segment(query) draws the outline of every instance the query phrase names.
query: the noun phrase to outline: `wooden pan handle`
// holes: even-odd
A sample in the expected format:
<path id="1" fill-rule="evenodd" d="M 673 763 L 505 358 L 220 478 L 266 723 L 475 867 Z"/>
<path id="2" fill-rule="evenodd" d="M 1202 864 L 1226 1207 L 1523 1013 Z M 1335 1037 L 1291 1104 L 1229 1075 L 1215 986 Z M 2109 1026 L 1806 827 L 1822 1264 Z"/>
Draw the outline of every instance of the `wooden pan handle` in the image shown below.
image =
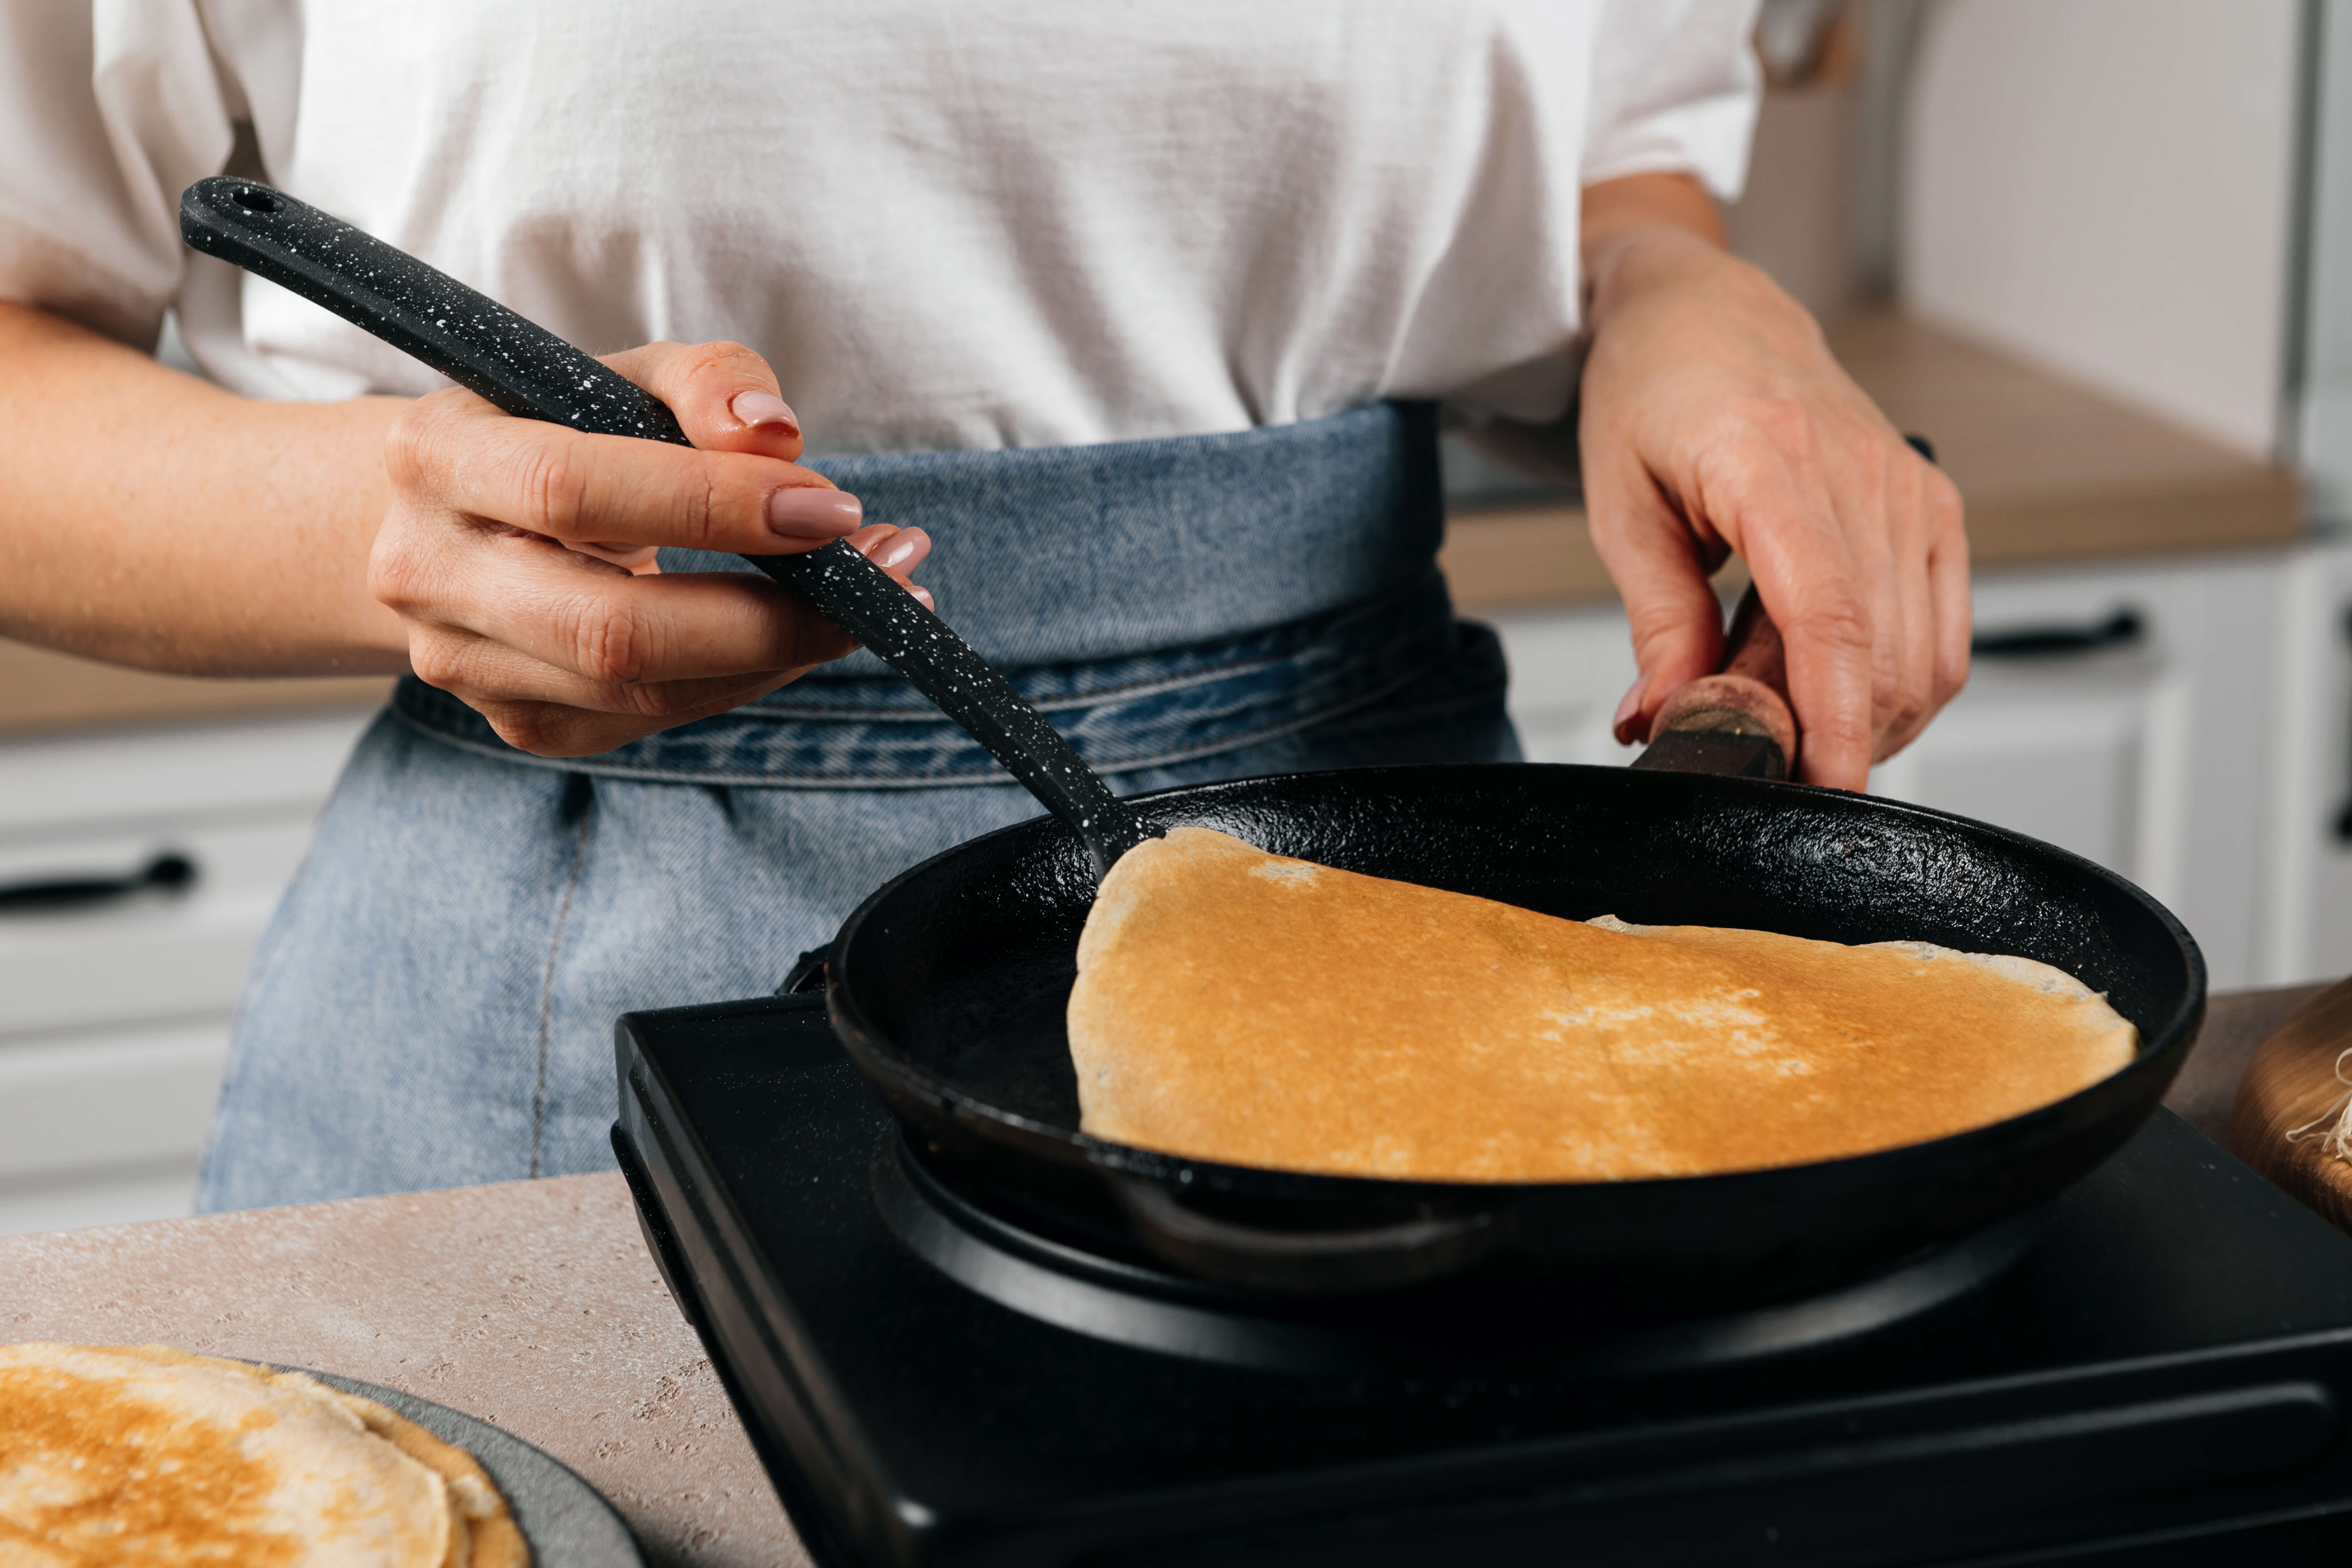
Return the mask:
<path id="1" fill-rule="evenodd" d="M 1788 696 L 1785 646 L 1752 583 L 1737 605 L 1726 639 L 1726 656 L 1722 671 L 1683 686 L 1664 701 L 1651 729 L 1648 749 L 1631 765 L 1641 769 L 1723 773 L 1785 779 L 1794 772 L 1801 739 Z"/>

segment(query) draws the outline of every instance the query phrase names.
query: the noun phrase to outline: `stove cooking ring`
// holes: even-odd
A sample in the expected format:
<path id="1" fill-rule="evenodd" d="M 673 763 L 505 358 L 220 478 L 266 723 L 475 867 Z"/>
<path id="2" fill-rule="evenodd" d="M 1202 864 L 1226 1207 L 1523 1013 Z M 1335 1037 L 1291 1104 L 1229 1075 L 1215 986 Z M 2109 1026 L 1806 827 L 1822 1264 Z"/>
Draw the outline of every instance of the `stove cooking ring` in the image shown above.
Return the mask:
<path id="1" fill-rule="evenodd" d="M 1615 1379 L 1720 1366 L 1854 1338 L 1944 1305 L 2007 1269 L 2032 1247 L 2053 1215 L 2046 1204 L 1852 1283 L 1799 1299 L 1674 1321 L 1593 1323 L 1574 1287 L 1476 1279 L 1388 1297 L 1308 1300 L 1250 1296 L 1100 1254 L 1032 1231 L 970 1199 L 932 1170 L 894 1126 L 879 1138 L 871 1165 L 872 1191 L 881 1216 L 898 1241 L 939 1271 L 1003 1307 L 1057 1327 L 1148 1352 L 1224 1364 L 1307 1373 L 1474 1373 L 1481 1369 Z"/>

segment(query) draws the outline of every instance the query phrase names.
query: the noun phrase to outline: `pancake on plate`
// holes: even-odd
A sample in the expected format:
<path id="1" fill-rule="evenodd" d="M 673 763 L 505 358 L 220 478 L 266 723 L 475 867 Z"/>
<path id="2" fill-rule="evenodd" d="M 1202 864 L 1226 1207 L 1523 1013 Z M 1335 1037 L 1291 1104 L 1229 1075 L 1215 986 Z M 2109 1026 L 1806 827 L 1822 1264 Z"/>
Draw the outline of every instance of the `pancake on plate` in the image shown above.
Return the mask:
<path id="1" fill-rule="evenodd" d="M 494 1483 L 473 1458 L 379 1405 L 296 1373 L 157 1346 L 98 1347 L 35 1342 L 0 1347 L 0 1568 L 173 1568 L 194 1563 L 257 1568 L 524 1568 L 531 1555 Z"/>
<path id="2" fill-rule="evenodd" d="M 1746 930 L 1571 921 L 1480 899 L 1277 858 L 1213 829 L 1180 828 L 1126 853 L 1104 880 L 1082 935 L 1066 1019 L 1086 1133 L 1109 1141 L 1228 1163 L 1331 1173 L 1481 1181 L 1600 1180 L 1741 1171 L 1808 1163 L 1923 1142 L 2010 1118 L 2087 1088 L 2133 1059 L 2137 1033 L 2102 997 L 2063 971 L 2020 957 L 1970 954 L 1911 941 L 1853 946 Z"/>

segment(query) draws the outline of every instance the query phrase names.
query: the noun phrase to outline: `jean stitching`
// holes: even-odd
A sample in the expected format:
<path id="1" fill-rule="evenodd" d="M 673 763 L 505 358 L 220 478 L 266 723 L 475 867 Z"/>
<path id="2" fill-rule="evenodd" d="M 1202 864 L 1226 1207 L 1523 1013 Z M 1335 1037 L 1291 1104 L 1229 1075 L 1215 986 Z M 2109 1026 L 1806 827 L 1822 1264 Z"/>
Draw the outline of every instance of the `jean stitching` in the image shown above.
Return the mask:
<path id="1" fill-rule="evenodd" d="M 1425 618 L 1416 611 L 1405 626 L 1384 626 L 1383 619 L 1443 583 L 1434 572 L 1315 622 L 1296 623 L 1229 648 L 1205 667 L 1159 673 L 1088 688 L 1089 703 L 1066 691 L 1039 699 L 1098 773 L 1118 774 L 1198 761 L 1312 729 L 1383 700 L 1419 674 L 1453 662 L 1451 615 Z M 446 693 L 403 682 L 393 709 L 406 728 L 462 751 L 529 765 L 651 783 L 810 788 L 906 788 L 1000 785 L 1005 775 L 934 710 L 877 711 L 866 707 L 794 703 L 797 713 L 737 711 L 737 721 L 759 721 L 731 734 L 664 737 L 665 745 L 639 760 L 532 758 L 476 732 L 481 721 Z"/>
<path id="2" fill-rule="evenodd" d="M 877 785 L 1002 782 L 1003 775 L 992 763 L 953 773 L 932 768 L 901 771 L 866 767 L 853 773 L 837 768 L 809 772 L 767 767 L 755 772 L 730 770 L 706 763 L 682 767 L 603 762 L 583 770 L 578 758 L 540 758 L 456 732 L 397 703 L 394 715 L 416 732 L 473 752 L 531 765 L 649 781 L 746 784 L 873 784 Z M 1221 728 L 1215 736 L 1173 750 L 1154 749 L 1124 753 L 1113 752 L 1089 762 L 1099 773 L 1131 771 L 1238 749 L 1340 716 L 1384 697 L 1430 667 L 1426 664 L 1384 677 L 1370 687 L 1358 683 L 1383 656 L 1368 652 L 1319 677 L 1315 683 L 1327 687 L 1347 681 L 1356 687 L 1345 696 L 1300 701 L 1297 692 L 1276 698 L 1249 693 L 1227 708 L 1226 714 L 1277 703 L 1289 709 L 1283 716 L 1241 728 Z M 837 714 L 818 721 L 847 728 L 866 721 L 843 719 Z M 926 721 L 945 731 L 946 723 L 934 711 Z M 941 738 L 950 747 L 962 738 L 950 731 Z M 1087 732 L 1083 727 L 1064 732 L 1079 737 Z"/>
<path id="3" fill-rule="evenodd" d="M 594 814 L 593 802 L 583 816 L 574 842 L 571 865 L 551 933 L 542 984 L 542 995 L 531 1109 L 530 1151 L 528 1173 L 530 1180 L 541 1177 L 543 1165 L 547 1076 L 551 1046 L 552 1020 L 556 973 L 562 943 L 579 877 Z"/>
<path id="4" fill-rule="evenodd" d="M 642 783 L 670 783 L 740 787 L 787 787 L 824 789 L 963 787 L 1014 784 L 1015 781 L 992 762 L 984 770 L 955 773 L 732 773 L 716 770 L 639 768 L 608 765 L 593 770 L 599 775 Z M 1240 734 L 1191 747 L 1107 760 L 1094 765 L 1096 773 L 1108 776 L 1173 765 L 1255 745 L 1308 729 L 1373 705 L 1418 677 L 1419 671 L 1410 671 L 1378 688 L 1339 703 Z M 479 742 L 396 715 L 430 740 L 466 751 L 529 765 L 580 772 L 579 759 L 547 759 Z"/>
<path id="5" fill-rule="evenodd" d="M 1441 573 L 1433 567 L 1393 588 L 1305 621 L 1246 635 L 1231 642 L 1276 644 L 1269 651 L 1245 653 L 1193 668 L 1028 699 L 1032 707 L 1045 712 L 1100 704 L 1115 700 L 1161 694 L 1264 670 L 1297 658 L 1355 630 L 1363 622 L 1391 610 L 1444 581 Z M 819 702 L 798 702 L 779 694 L 732 711 L 740 719 L 879 722 L 935 722 L 939 715 L 927 706 L 898 709 L 835 706 Z M 1210 644 L 1132 656 L 1120 663 L 1176 657 L 1214 658 Z M 1047 672 L 1070 667 L 1044 667 Z"/>
<path id="6" fill-rule="evenodd" d="M 1444 585 L 1444 574 L 1433 567 L 1383 592 L 1304 620 L 1216 642 L 1130 655 L 1117 663 L 1139 663 L 1154 658 L 1200 658 L 1214 662 L 1158 675 L 1140 675 L 1102 687 L 1082 687 L 1049 696 L 1029 696 L 1029 707 L 1045 713 L 1199 687 L 1315 656 L 1320 648 L 1361 633 L 1357 627 Z M 733 710 L 742 720 L 813 720 L 893 724 L 895 721 L 930 725 L 940 715 L 928 705 L 886 708 L 842 708 L 827 703 L 803 703 L 780 692 Z M 1050 675 L 1074 666 L 1042 666 L 1039 670 L 1012 670 L 1008 675 Z M 1265 649 L 1218 656 L 1217 647 L 1247 647 L 1252 643 Z"/>
<path id="7" fill-rule="evenodd" d="M 1051 697 L 1028 699 L 1031 706 L 1043 713 L 1100 705 L 1108 700 L 1161 695 L 1258 672 L 1295 659 L 1296 654 L 1276 653 L 1236 662 Z M 733 710 L 734 715 L 747 720 L 799 721 L 936 723 L 940 716 L 935 707 L 896 709 L 835 707 L 816 702 L 793 705 L 767 705 Z"/>

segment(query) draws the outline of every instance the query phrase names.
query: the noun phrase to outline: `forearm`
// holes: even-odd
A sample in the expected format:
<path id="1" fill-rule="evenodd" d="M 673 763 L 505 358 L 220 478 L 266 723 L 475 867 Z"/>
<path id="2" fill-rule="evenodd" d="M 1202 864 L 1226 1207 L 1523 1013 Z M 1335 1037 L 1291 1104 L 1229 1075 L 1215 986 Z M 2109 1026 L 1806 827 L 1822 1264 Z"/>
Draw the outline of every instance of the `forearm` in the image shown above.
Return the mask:
<path id="1" fill-rule="evenodd" d="M 400 670 L 405 667 L 406 637 L 399 618 L 372 597 L 365 585 L 369 550 L 388 497 L 381 456 L 384 433 L 405 402 L 378 397 L 329 405 L 260 402 L 237 397 L 47 312 L 0 301 L 0 634 L 113 662 L 195 674 L 296 675 Z"/>

